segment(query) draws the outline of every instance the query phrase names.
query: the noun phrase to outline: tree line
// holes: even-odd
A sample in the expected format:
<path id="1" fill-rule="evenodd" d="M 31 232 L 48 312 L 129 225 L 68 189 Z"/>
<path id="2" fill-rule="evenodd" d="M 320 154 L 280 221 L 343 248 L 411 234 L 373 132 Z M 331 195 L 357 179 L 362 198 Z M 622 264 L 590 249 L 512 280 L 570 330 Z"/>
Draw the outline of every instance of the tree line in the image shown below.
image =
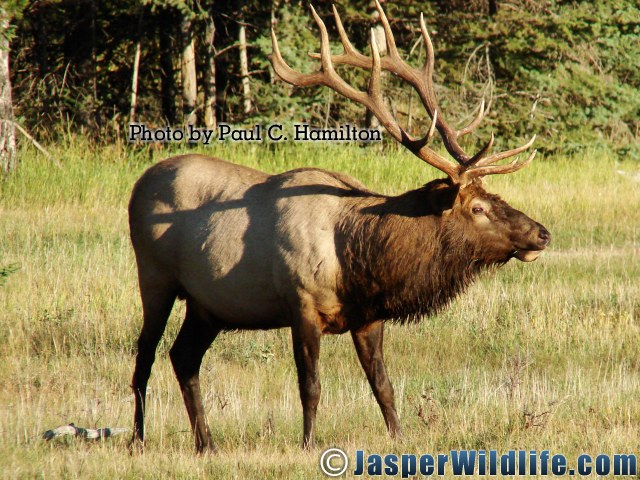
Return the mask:
<path id="1" fill-rule="evenodd" d="M 309 71 L 316 67 L 307 53 L 319 49 L 318 33 L 305 3 L 292 0 L 193 1 L 189 0 L 6 0 L 0 10 L 0 160 L 5 173 L 15 164 L 15 137 L 23 133 L 44 143 L 56 141 L 60 132 L 72 130 L 106 143 L 122 137 L 129 121 L 141 121 L 153 126 L 196 124 L 214 128 L 217 123 L 304 122 L 319 125 L 372 122 L 361 109 L 321 88 L 297 89 L 277 81 L 266 59 L 271 50 L 270 29 L 277 31 L 284 57 L 294 69 Z M 479 137 L 485 138 L 490 130 L 510 141 L 538 132 L 542 150 L 573 152 L 598 144 L 614 149 L 622 156 L 639 159 L 638 137 L 640 124 L 640 10 L 636 1 L 496 0 L 388 0 L 385 4 L 398 45 L 412 64 L 425 61 L 418 23 L 419 13 L 423 11 L 436 48 L 436 84 L 442 110 L 453 123 L 469 120 L 483 97 L 491 108 Z M 380 27 L 372 1 L 356 0 L 337 4 L 350 39 L 361 52 L 368 53 L 369 29 Z M 394 113 L 410 131 L 421 132 L 429 122 L 414 93 L 390 75 L 385 80 L 388 100 Z M 313 2 L 337 44 L 337 34 L 329 0 Z M 369 73 L 341 66 L 340 73 L 357 87 L 365 85 Z"/>

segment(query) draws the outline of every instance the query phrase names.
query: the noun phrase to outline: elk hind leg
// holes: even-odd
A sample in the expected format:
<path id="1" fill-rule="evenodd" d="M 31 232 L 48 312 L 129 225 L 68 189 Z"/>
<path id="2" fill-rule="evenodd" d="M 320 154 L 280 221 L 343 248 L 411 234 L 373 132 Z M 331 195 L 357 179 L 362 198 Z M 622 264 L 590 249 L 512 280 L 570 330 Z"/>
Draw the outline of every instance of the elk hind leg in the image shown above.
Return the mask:
<path id="1" fill-rule="evenodd" d="M 135 367 L 131 386 L 133 390 L 135 400 L 134 429 L 131 447 L 141 449 L 144 443 L 144 418 L 146 402 L 146 395 L 147 385 L 155 358 L 157 346 L 162 336 L 177 294 L 177 289 L 172 281 L 164 280 L 158 275 L 146 276 L 141 273 L 139 282 L 143 308 L 143 325 L 137 343 L 137 351 Z"/>
<path id="2" fill-rule="evenodd" d="M 170 357 L 179 384 L 195 438 L 195 445 L 198 452 L 215 449 L 205 415 L 200 388 L 199 373 L 203 357 L 220 330 L 212 324 L 210 316 L 191 299 L 187 299 L 187 310 L 185 320 L 175 341 L 170 351 Z"/>

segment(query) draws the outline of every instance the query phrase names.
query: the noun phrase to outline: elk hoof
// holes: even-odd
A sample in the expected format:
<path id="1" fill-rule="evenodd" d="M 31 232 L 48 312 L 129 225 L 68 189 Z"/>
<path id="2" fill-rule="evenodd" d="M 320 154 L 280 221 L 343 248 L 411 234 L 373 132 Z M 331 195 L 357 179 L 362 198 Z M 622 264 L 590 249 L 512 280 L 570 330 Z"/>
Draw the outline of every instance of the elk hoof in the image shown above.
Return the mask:
<path id="1" fill-rule="evenodd" d="M 217 450 L 213 442 L 207 442 L 205 443 L 196 445 L 196 452 L 200 455 L 207 455 L 216 453 Z"/>

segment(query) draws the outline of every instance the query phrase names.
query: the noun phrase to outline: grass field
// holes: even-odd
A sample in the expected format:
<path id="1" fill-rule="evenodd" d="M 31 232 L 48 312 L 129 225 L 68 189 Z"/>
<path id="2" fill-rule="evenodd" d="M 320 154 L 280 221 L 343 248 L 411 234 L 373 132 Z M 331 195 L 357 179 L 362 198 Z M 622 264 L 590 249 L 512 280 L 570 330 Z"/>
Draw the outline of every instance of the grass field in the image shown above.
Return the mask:
<path id="1" fill-rule="evenodd" d="M 205 357 L 202 373 L 203 394 L 218 453 L 196 457 L 184 407 L 167 355 L 184 313 L 183 303 L 175 307 L 150 380 L 147 420 L 147 451 L 142 455 L 129 455 L 127 435 L 96 443 L 73 440 L 44 442 L 43 431 L 71 422 L 84 427 L 132 427 L 133 398 L 129 387 L 141 317 L 134 260 L 127 233 L 126 205 L 133 182 L 148 165 L 173 152 L 122 147 L 96 148 L 75 137 L 52 151 L 65 167 L 60 171 L 29 149 L 22 151 L 20 169 L 0 186 L 0 269 L 12 266 L 19 270 L 0 278 L 0 470 L 0 477 L 16 478 L 322 478 L 317 461 L 322 450 L 337 445 L 353 455 L 358 448 L 377 453 L 437 453 L 457 449 L 547 449 L 574 459 L 582 453 L 640 452 L 640 185 L 615 170 L 638 171 L 639 164 L 617 164 L 611 156 L 594 151 L 579 158 L 541 158 L 519 173 L 490 179 L 488 188 L 545 225 L 555 235 L 552 245 L 535 264 L 511 262 L 493 274 L 485 275 L 443 313 L 413 326 L 387 326 L 385 353 L 405 434 L 400 440 L 390 440 L 348 335 L 324 337 L 320 362 L 323 391 L 318 416 L 316 449 L 306 453 L 299 448 L 302 418 L 288 330 L 221 334 Z M 217 145 L 206 152 L 271 172 L 302 166 L 319 166 L 352 174 L 370 187 L 389 194 L 420 186 L 438 173 L 394 147 L 385 152 L 342 145 Z"/>

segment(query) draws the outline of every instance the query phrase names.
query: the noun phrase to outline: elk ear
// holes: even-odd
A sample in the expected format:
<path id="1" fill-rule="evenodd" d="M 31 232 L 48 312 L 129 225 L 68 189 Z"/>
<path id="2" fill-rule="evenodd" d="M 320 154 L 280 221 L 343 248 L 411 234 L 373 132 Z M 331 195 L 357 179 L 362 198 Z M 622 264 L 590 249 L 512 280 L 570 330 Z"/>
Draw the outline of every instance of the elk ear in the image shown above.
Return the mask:
<path id="1" fill-rule="evenodd" d="M 429 200 L 432 210 L 438 214 L 444 213 L 452 208 L 455 204 L 460 192 L 460 184 L 451 185 L 443 182 L 435 186 L 431 192 Z"/>

